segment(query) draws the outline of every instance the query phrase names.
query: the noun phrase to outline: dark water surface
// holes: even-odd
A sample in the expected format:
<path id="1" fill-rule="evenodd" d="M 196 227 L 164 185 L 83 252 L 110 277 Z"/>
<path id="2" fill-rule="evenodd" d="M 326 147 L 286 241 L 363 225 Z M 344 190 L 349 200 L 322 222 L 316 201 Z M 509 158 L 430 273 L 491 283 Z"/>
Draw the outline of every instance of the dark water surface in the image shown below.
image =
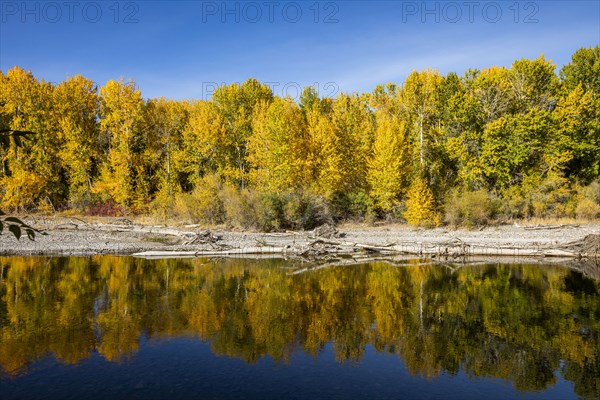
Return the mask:
<path id="1" fill-rule="evenodd" d="M 18 258 L 0 258 L 0 399 L 174 399 L 178 398 L 217 399 L 380 399 L 543 399 L 600 398 L 600 282 L 568 269 L 555 266 L 513 265 L 451 266 L 419 265 L 399 267 L 381 263 L 334 267 L 293 274 L 294 265 L 282 260 L 143 260 L 124 257 Z"/>

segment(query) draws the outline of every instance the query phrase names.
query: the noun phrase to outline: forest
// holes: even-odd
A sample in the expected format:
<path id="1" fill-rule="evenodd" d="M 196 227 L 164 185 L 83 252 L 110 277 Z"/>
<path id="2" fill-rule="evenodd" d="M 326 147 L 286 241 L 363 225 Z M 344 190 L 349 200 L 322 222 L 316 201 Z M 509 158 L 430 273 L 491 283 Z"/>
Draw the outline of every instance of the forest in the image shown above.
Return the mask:
<path id="1" fill-rule="evenodd" d="M 18 214 L 63 212 L 86 215 L 148 215 L 157 219 L 268 230 L 311 228 L 325 222 L 345 220 L 372 222 L 377 220 L 398 221 L 420 226 L 471 226 L 533 218 L 575 218 L 588 220 L 600 217 L 600 46 L 577 49 L 569 63 L 560 69 L 543 57 L 517 60 L 509 67 L 494 67 L 444 75 L 434 70 L 412 71 L 402 84 L 389 83 L 368 93 L 342 93 L 333 98 L 322 98 L 312 86 L 304 89 L 299 101 L 275 96 L 268 86 L 252 78 L 241 84 L 224 85 L 215 90 L 210 100 L 145 99 L 134 81 L 111 80 L 101 87 L 79 74 L 56 84 L 44 81 L 18 66 L 0 74 L 0 130 L 35 131 L 19 143 L 0 144 L 0 209 Z"/>
<path id="2" fill-rule="evenodd" d="M 589 279 L 574 271 L 556 266 L 520 265 L 439 266 L 425 265 L 418 259 L 401 268 L 381 262 L 352 267 L 338 266 L 295 275 L 289 273 L 289 263 L 283 260 L 173 259 L 154 261 L 116 257 L 82 257 L 56 258 L 13 257 L 0 259 L 0 379 L 35 372 L 35 361 L 51 356 L 64 365 L 76 365 L 96 354 L 113 363 L 135 358 L 142 342 L 170 337 L 195 337 L 209 343 L 214 354 L 238 358 L 253 364 L 267 356 L 280 363 L 291 363 L 294 352 L 303 352 L 318 357 L 332 343 L 332 356 L 340 363 L 359 363 L 370 349 L 395 356 L 412 373 L 430 379 L 445 374 L 458 375 L 463 371 L 471 376 L 498 378 L 512 383 L 519 391 L 540 391 L 557 384 L 561 378 L 567 380 L 581 398 L 597 399 L 600 391 L 600 281 Z"/>

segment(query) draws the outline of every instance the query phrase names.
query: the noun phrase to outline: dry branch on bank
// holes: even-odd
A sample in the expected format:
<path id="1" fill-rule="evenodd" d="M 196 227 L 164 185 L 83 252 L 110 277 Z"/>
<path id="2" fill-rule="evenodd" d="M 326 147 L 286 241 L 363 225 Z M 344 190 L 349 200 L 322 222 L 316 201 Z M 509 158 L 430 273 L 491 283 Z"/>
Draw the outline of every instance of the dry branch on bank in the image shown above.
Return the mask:
<path id="1" fill-rule="evenodd" d="M 526 230 L 550 230 L 566 228 L 577 228 L 581 226 L 577 224 L 561 224 L 559 225 L 542 225 L 528 226 L 523 228 Z"/>
<path id="2" fill-rule="evenodd" d="M 133 255 L 141 257 L 192 256 L 220 256 L 250 254 L 276 254 L 315 258 L 330 255 L 346 255 L 367 254 L 384 256 L 398 254 L 429 257 L 439 260 L 447 260 L 477 256 L 545 257 L 586 258 L 597 257 L 600 253 L 600 235 L 588 235 L 582 240 L 562 245 L 552 246 L 548 245 L 532 247 L 498 246 L 470 244 L 458 238 L 437 242 L 421 243 L 409 242 L 376 244 L 368 243 L 360 243 L 334 239 L 317 239 L 308 241 L 302 244 L 290 245 L 278 245 L 260 241 L 257 246 L 247 246 L 235 248 L 216 247 L 212 249 L 202 249 L 186 251 L 155 251 L 138 253 Z"/>

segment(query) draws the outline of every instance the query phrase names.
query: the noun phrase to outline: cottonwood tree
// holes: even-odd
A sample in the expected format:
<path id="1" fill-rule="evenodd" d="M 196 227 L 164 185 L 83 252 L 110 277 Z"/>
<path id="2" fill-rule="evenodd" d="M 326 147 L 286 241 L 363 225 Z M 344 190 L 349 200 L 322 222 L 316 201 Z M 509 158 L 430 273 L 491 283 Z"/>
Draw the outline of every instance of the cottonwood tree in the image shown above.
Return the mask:
<path id="1" fill-rule="evenodd" d="M 93 182 L 97 176 L 101 160 L 98 124 L 96 120 L 98 115 L 100 104 L 97 86 L 89 79 L 77 75 L 59 84 L 54 91 L 58 129 L 58 138 L 61 144 L 58 155 L 65 172 L 68 184 L 70 206 L 76 208 L 83 208 L 89 205 Z"/>
<path id="2" fill-rule="evenodd" d="M 220 154 L 219 157 L 225 159 L 222 173 L 227 179 L 236 184 L 241 188 L 245 187 L 246 175 L 248 171 L 248 149 L 247 145 L 252 132 L 252 124 L 254 111 L 258 103 L 273 101 L 273 94 L 270 88 L 255 79 L 250 79 L 241 84 L 224 85 L 215 90 L 212 96 L 212 102 L 222 122 L 225 135 L 216 137 L 220 141 L 212 144 Z"/>
<path id="3" fill-rule="evenodd" d="M 255 187 L 274 192 L 304 188 L 308 183 L 307 156 L 306 123 L 303 113 L 299 106 L 291 99 L 275 98 L 271 103 L 264 102 L 259 104 L 255 110 L 252 128 L 253 132 L 248 141 L 248 162 L 253 168 L 250 175 Z"/>
<path id="4" fill-rule="evenodd" d="M 148 177 L 145 173 L 145 161 L 143 157 L 147 144 L 147 138 L 143 134 L 142 128 L 144 103 L 139 89 L 133 81 L 111 81 L 100 89 L 101 100 L 100 117 L 100 127 L 103 137 L 106 154 L 106 162 L 101 166 L 100 177 L 94 188 L 95 192 L 113 199 L 118 205 L 135 208 L 142 206 L 147 200 L 149 193 L 149 186 Z"/>
<path id="5" fill-rule="evenodd" d="M 368 163 L 367 180 L 370 186 L 370 196 L 374 201 L 375 207 L 384 212 L 389 212 L 398 204 L 409 180 L 411 169 L 406 124 L 396 116 L 386 115 L 381 112 L 377 115 L 377 128 L 375 132 L 375 140 L 373 146 L 373 154 Z"/>

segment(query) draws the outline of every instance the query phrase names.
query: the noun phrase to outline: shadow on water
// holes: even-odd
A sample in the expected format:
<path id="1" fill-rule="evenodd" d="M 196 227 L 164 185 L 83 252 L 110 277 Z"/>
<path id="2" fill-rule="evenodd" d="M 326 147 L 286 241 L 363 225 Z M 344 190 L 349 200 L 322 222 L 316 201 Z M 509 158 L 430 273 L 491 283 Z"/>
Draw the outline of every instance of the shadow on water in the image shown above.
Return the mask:
<path id="1" fill-rule="evenodd" d="M 329 348 L 338 363 L 363 364 L 369 348 L 402 364 L 411 375 L 434 380 L 443 375 L 465 374 L 468 378 L 498 378 L 511 383 L 518 392 L 546 391 L 561 379 L 569 381 L 576 395 L 586 398 L 599 398 L 600 388 L 600 282 L 573 269 L 555 265 L 495 264 L 461 265 L 453 264 L 437 265 L 417 260 L 404 260 L 401 267 L 385 262 L 308 269 L 298 263 L 275 259 L 264 260 L 230 259 L 145 260 L 122 257 L 97 256 L 61 258 L 0 258 L 0 382 L 14 381 L 31 373 L 51 355 L 61 366 L 77 365 L 99 355 L 106 362 L 119 364 L 133 359 L 145 344 L 156 339 L 198 338 L 209 344 L 213 355 L 231 357 L 252 365 L 268 358 L 289 366 L 298 352 L 316 358 Z"/>

